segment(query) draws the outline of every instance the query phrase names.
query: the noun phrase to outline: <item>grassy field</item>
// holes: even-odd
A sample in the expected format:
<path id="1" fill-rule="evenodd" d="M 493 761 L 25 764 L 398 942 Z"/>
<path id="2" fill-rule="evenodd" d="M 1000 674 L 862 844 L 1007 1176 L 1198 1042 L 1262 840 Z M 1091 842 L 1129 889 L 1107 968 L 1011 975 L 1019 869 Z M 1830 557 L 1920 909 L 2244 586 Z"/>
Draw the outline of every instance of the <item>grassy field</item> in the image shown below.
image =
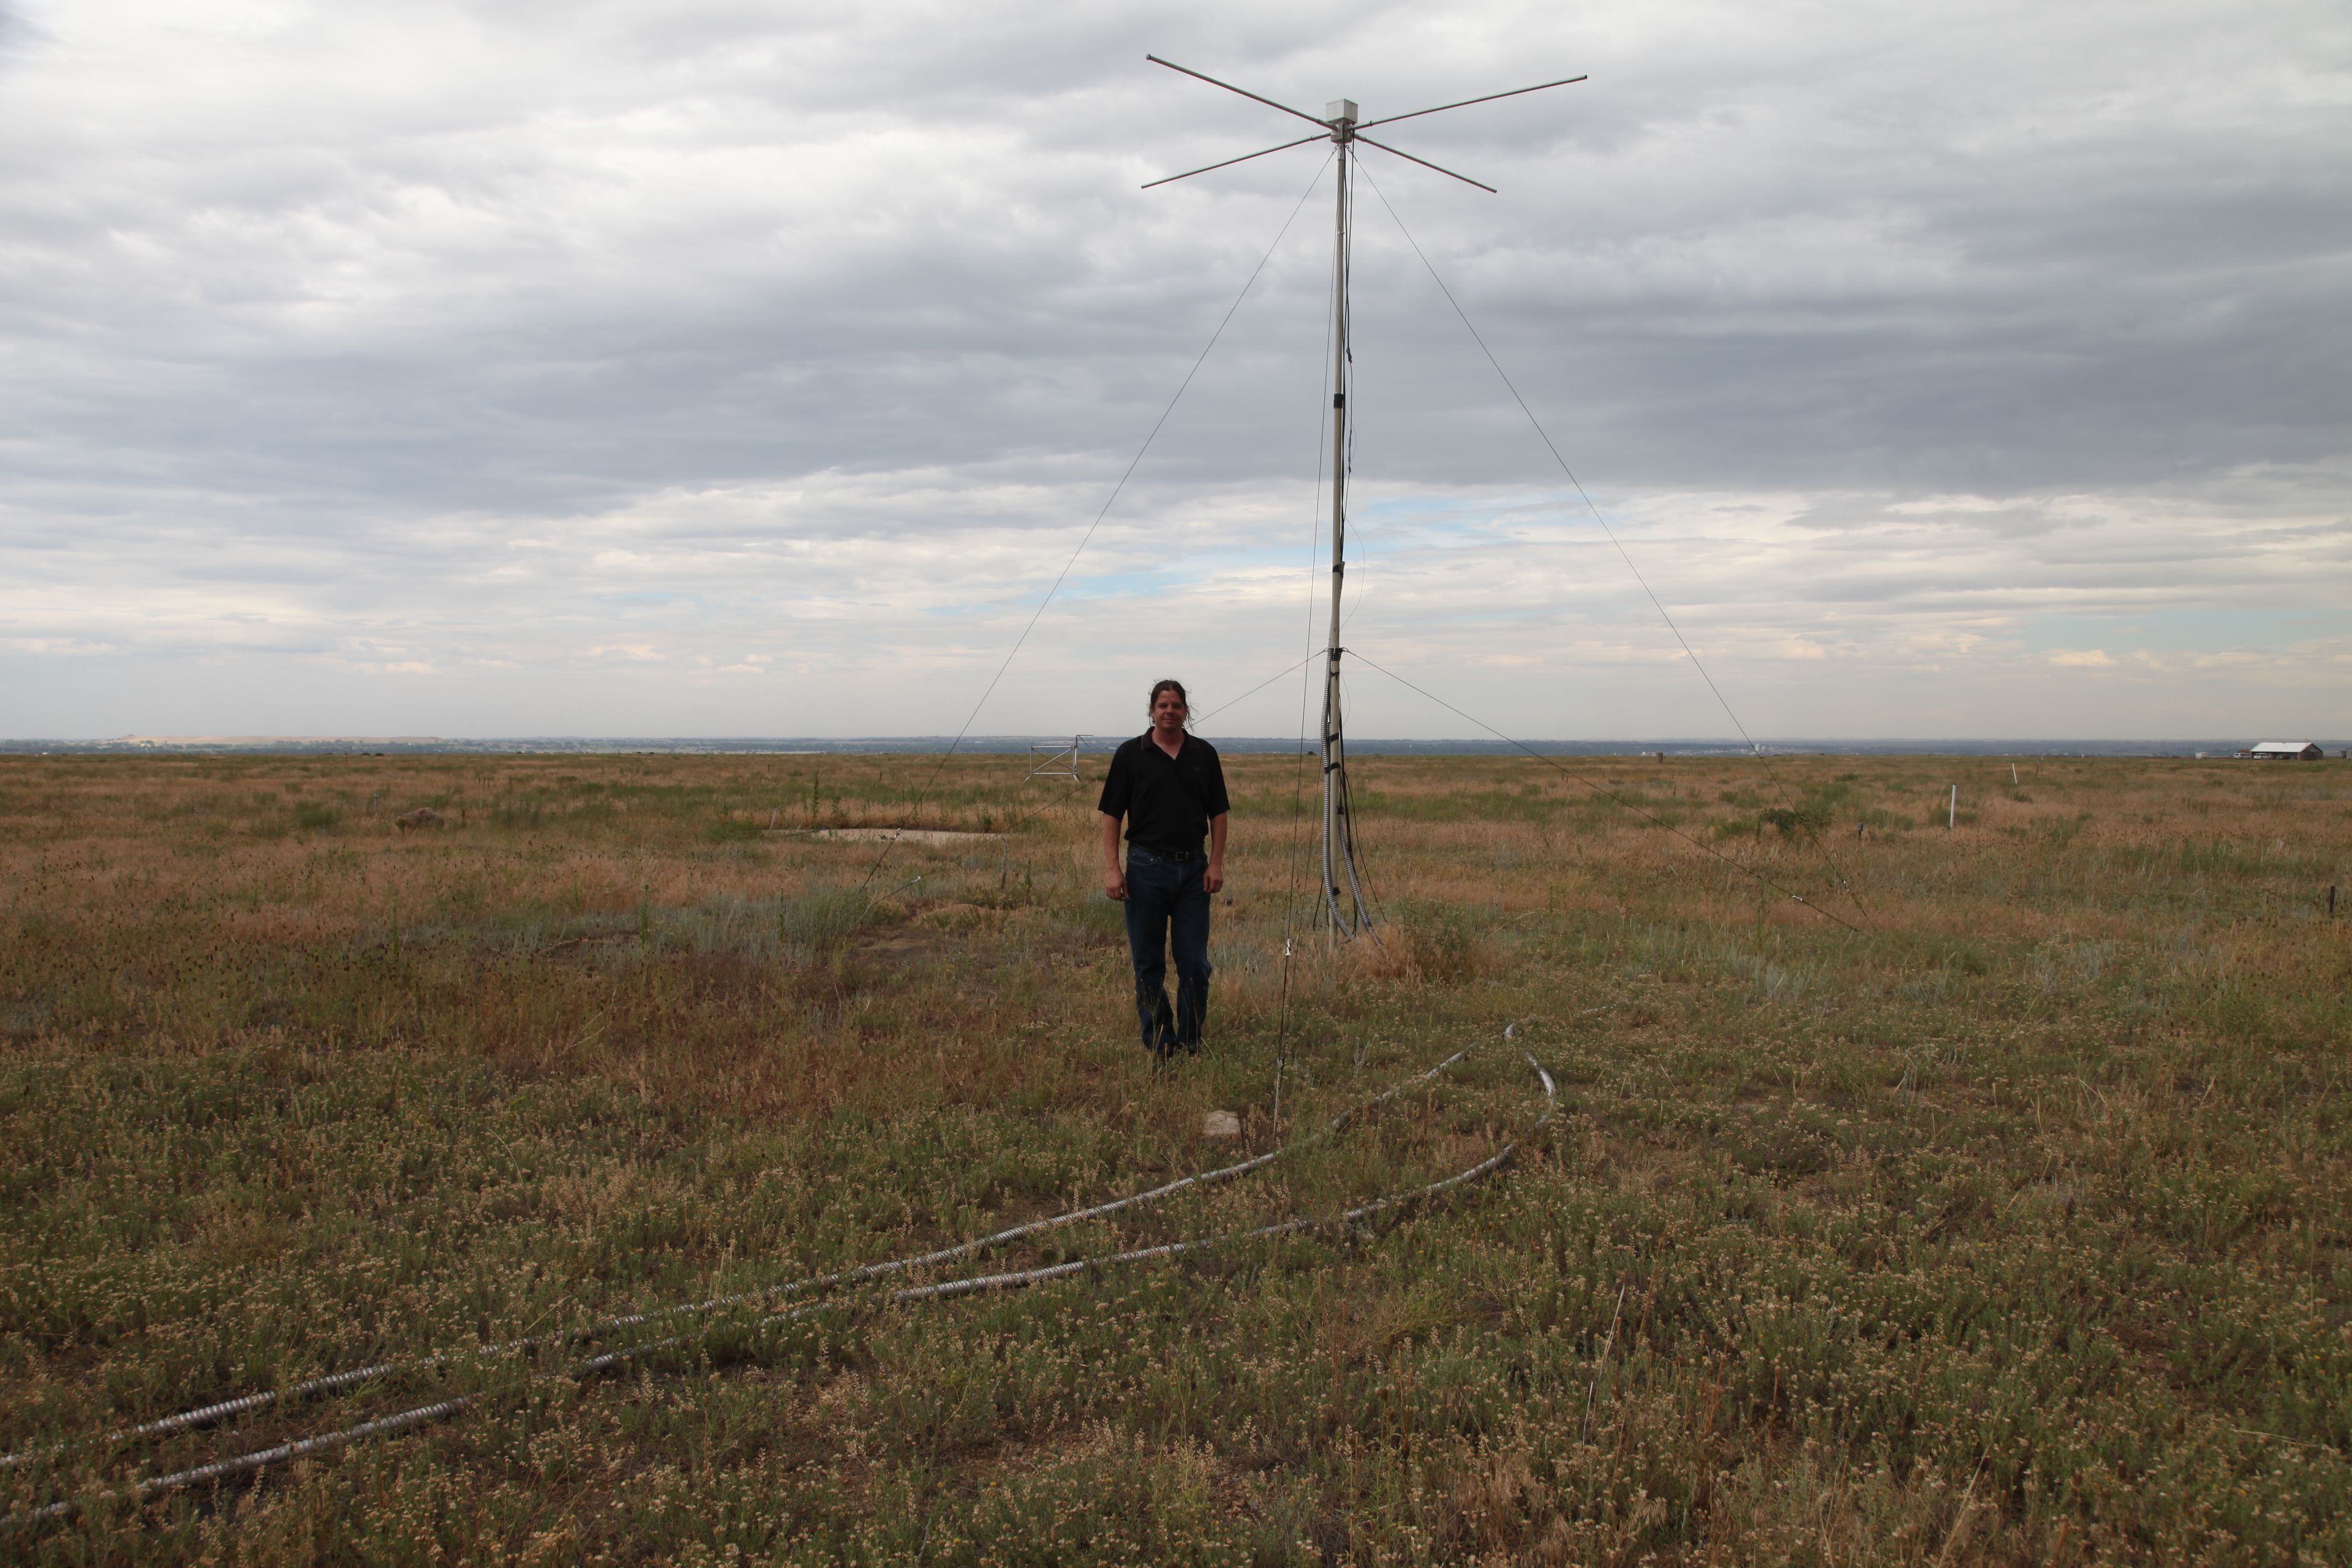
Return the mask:
<path id="1" fill-rule="evenodd" d="M 1383 942 L 1336 952 L 1290 913 L 1300 774 L 1286 758 L 1237 757 L 1231 892 L 1219 900 L 1210 1050 L 1156 1074 L 1134 1042 L 1118 913 L 1097 891 L 1090 788 L 1024 781 L 1016 758 L 957 759 L 917 809 L 932 758 L 70 759 L 0 761 L 0 1556 L 30 1563 L 2346 1563 L 2352 1538 L 2352 765 L 2047 760 L 1908 759 L 1574 761 L 1673 833 L 1527 759 L 1367 759 L 1358 789 Z M 1526 1131 L 1543 1108 L 1522 1047 L 1558 1077 L 1560 1113 L 1486 1181 L 1362 1222 L 954 1300 L 891 1304 L 866 1289 L 788 1323 L 730 1309 L 594 1376 L 567 1367 L 682 1326 L 591 1331 L 599 1319 L 911 1253 L 1267 1150 L 1468 1045 L 1461 1066 L 1255 1173 L 919 1274 L 935 1280 L 1324 1213 L 1462 1170 Z M 526 1336 L 536 1352 L 450 1360 L 150 1442 L 110 1439 L 126 1425 L 318 1374 Z M 140 1503 L 132 1480 L 462 1394 L 458 1417 Z M 996 834 L 940 847 L 819 839 L 811 829 L 909 824 Z M 1202 1135 L 1215 1109 L 1240 1116 L 1239 1140 Z M 424 805 L 445 825 L 401 832 L 391 818 Z M 1751 866 L 1857 927 L 1759 885 Z"/>

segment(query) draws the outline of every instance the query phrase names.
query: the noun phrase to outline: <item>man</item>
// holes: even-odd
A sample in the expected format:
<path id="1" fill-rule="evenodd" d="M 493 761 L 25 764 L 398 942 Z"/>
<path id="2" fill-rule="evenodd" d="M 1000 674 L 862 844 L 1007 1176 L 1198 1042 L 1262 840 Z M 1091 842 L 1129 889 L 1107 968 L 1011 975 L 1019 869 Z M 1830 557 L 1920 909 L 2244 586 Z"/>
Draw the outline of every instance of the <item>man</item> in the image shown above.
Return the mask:
<path id="1" fill-rule="evenodd" d="M 1213 745 L 1185 731 L 1190 705 L 1182 684 L 1163 679 L 1150 689 L 1150 730 L 1122 743 L 1114 755 L 1099 802 L 1106 893 L 1123 903 L 1134 971 L 1136 1004 L 1143 1045 L 1160 1060 L 1201 1047 L 1211 968 L 1207 957 L 1211 899 L 1223 885 L 1223 861 L 1230 807 L 1219 757 Z M 1176 1005 L 1171 1016 L 1164 984 L 1171 946 L 1179 980 Z M 1118 849 L 1122 816 L 1127 819 L 1128 859 L 1122 870 Z"/>

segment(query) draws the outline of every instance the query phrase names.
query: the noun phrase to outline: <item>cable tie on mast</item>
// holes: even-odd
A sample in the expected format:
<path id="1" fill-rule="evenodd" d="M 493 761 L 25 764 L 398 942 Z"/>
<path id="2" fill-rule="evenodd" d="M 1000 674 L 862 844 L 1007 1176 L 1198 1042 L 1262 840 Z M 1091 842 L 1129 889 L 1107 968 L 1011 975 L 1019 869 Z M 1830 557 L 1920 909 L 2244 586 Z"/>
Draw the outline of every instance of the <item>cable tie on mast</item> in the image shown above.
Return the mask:
<path id="1" fill-rule="evenodd" d="M 1345 409 L 1345 394 L 1341 392 L 1335 392 L 1333 398 L 1333 408 L 1338 409 Z"/>

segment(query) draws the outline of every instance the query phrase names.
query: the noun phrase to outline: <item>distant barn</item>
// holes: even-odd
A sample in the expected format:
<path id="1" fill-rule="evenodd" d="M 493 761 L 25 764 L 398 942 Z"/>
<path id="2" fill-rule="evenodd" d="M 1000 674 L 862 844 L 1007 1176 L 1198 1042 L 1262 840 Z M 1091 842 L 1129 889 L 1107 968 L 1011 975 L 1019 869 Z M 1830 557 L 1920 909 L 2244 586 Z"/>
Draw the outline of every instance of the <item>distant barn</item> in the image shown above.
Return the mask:
<path id="1" fill-rule="evenodd" d="M 2240 757 L 2265 760 L 2324 760 L 2325 752 L 2316 743 L 2307 742 L 2264 741 L 2237 753 Z"/>

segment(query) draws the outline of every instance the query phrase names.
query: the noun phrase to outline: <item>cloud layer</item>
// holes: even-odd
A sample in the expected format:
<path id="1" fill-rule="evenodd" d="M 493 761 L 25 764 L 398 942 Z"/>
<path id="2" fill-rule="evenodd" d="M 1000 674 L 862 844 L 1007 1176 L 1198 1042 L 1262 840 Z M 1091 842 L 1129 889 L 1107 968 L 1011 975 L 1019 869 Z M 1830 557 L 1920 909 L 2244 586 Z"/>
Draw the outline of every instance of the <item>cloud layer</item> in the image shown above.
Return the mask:
<path id="1" fill-rule="evenodd" d="M 1285 237 L 978 721 L 984 731 L 1118 729 L 1139 678 L 1181 668 L 1236 695 L 1308 647 L 1329 238 L 1328 159 L 1312 146 L 1151 192 L 1143 180 L 1286 139 L 1295 121 L 1142 63 L 1149 48 L 1310 110 L 1346 91 L 1373 117 L 1581 69 L 1589 83 L 1394 127 L 1400 145 L 1502 187 L 1493 197 L 1372 153 L 1360 205 L 1353 646 L 1519 733 L 1726 733 L 1635 568 L 1757 733 L 2212 734 L 2263 728 L 2347 733 L 2352 661 L 2352 25 L 2328 5 L 1655 6 L 1598 20 L 1531 5 L 1217 6 L 302 5 L 20 5 L 0 51 L 0 732 L 884 733 L 956 729 L 1278 230 Z M 1359 685 L 1359 733 L 1459 734 L 1463 722 L 1371 677 Z M 1430 277 L 1427 256 L 1622 541 L 1612 546 Z M 1288 733 L 1297 692 L 1283 682 L 1226 717 L 1227 732 Z"/>

